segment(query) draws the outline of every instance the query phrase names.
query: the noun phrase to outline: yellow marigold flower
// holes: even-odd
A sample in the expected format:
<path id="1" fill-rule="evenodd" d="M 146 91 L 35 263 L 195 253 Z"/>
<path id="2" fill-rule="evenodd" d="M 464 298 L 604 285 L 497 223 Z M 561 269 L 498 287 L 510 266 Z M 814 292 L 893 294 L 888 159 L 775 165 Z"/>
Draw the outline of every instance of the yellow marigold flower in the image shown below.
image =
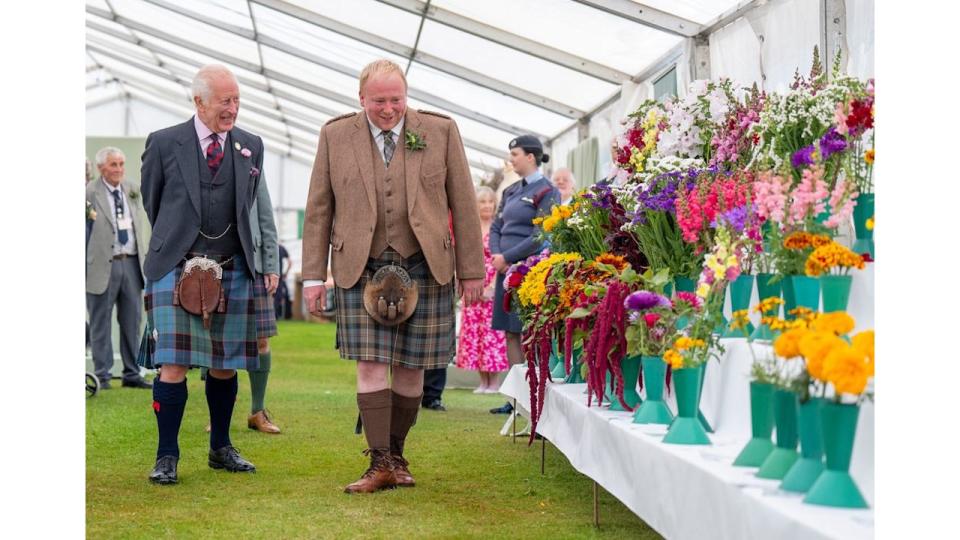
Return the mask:
<path id="1" fill-rule="evenodd" d="M 543 220 L 542 227 L 545 232 L 551 232 L 558 223 L 559 219 L 552 215 Z"/>
<path id="2" fill-rule="evenodd" d="M 811 235 L 810 244 L 815 248 L 821 247 L 832 243 L 833 241 L 829 236 L 825 235 Z"/>
<path id="3" fill-rule="evenodd" d="M 799 340 L 809 331 L 802 328 L 791 329 L 778 336 L 774 342 L 774 350 L 777 355 L 786 359 L 791 359 L 800 355 L 799 346 Z"/>
<path id="4" fill-rule="evenodd" d="M 871 232 L 874 228 L 874 217 L 869 217 L 866 221 L 865 225 L 867 230 L 871 230 Z"/>
<path id="5" fill-rule="evenodd" d="M 664 353 L 663 358 L 664 362 L 668 364 L 674 369 L 681 369 L 683 366 L 683 358 L 680 353 L 673 349 L 669 349 Z"/>
<path id="6" fill-rule="evenodd" d="M 747 309 L 735 311 L 731 314 L 731 320 L 728 327 L 732 330 L 748 328 L 750 323 L 749 314 L 749 310 Z"/>
<path id="7" fill-rule="evenodd" d="M 829 332 L 810 331 L 800 338 L 798 343 L 800 354 L 806 359 L 807 370 L 811 377 L 820 380 L 825 380 L 823 374 L 823 366 L 825 357 L 835 348 L 841 346 L 847 346 L 846 342 Z"/>
<path id="8" fill-rule="evenodd" d="M 673 348 L 679 351 L 685 350 L 689 348 L 693 345 L 693 340 L 686 336 L 680 336 L 674 341 Z"/>
<path id="9" fill-rule="evenodd" d="M 793 315 L 799 319 L 810 320 L 816 317 L 816 313 L 812 310 L 804 306 L 799 306 L 795 308 L 790 310 L 789 310 L 788 314 Z"/>
<path id="10" fill-rule="evenodd" d="M 875 155 L 875 149 L 872 148 L 867 150 L 864 153 L 864 160 L 867 164 L 871 165 L 874 163 Z"/>
<path id="11" fill-rule="evenodd" d="M 860 394 L 865 390 L 869 376 L 868 372 L 867 363 L 863 354 L 854 348 L 845 344 L 833 348 L 826 356 L 823 363 L 823 379 L 832 383 L 837 393 Z"/>
<path id="12" fill-rule="evenodd" d="M 777 297 L 768 297 L 759 302 L 754 308 L 754 312 L 757 312 L 763 314 L 773 311 L 779 306 L 785 302 L 781 298 Z"/>
<path id="13" fill-rule="evenodd" d="M 789 234 L 783 241 L 784 248 L 796 250 L 809 248 L 811 235 L 808 233 L 801 231 L 799 231 Z"/>
<path id="14" fill-rule="evenodd" d="M 596 257 L 595 262 L 608 265 L 613 266 L 620 272 L 629 266 L 629 264 L 623 256 L 614 255 L 609 253 L 604 253 Z"/>
<path id="15" fill-rule="evenodd" d="M 870 376 L 874 375 L 874 330 L 867 330 L 854 335 L 852 339 L 852 347 L 865 356 L 867 363 L 867 371 Z"/>
<path id="16" fill-rule="evenodd" d="M 855 326 L 855 321 L 850 315 L 842 311 L 838 311 L 819 315 L 811 324 L 811 329 L 818 331 L 829 332 L 839 336 L 844 335 L 852 331 Z"/>

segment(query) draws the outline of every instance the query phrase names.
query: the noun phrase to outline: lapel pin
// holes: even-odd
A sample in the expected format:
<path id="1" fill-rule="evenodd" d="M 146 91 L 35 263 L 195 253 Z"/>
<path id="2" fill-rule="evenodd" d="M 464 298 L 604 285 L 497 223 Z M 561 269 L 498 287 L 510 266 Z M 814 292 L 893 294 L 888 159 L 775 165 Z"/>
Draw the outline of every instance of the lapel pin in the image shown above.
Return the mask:
<path id="1" fill-rule="evenodd" d="M 235 142 L 234 147 L 237 150 L 241 150 L 241 146 L 239 142 Z"/>

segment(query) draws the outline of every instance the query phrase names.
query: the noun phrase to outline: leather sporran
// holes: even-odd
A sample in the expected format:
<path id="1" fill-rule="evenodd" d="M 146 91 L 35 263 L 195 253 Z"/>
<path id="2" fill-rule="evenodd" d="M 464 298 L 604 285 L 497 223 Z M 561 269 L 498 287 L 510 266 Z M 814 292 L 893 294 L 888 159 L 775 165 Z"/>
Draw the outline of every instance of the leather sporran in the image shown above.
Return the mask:
<path id="1" fill-rule="evenodd" d="M 364 308 L 372 318 L 380 324 L 387 326 L 395 326 L 405 321 L 414 313 L 418 299 L 418 284 L 411 279 L 407 270 L 400 266 L 394 265 L 387 265 L 378 269 L 367 283 L 363 292 Z"/>
<path id="2" fill-rule="evenodd" d="M 174 290 L 173 305 L 182 307 L 188 313 L 202 317 L 204 328 L 209 330 L 211 323 L 211 314 L 215 311 L 219 313 L 225 313 L 226 309 L 224 293 L 222 287 L 222 266 L 214 260 L 203 257 L 195 257 L 186 261 L 178 283 Z"/>

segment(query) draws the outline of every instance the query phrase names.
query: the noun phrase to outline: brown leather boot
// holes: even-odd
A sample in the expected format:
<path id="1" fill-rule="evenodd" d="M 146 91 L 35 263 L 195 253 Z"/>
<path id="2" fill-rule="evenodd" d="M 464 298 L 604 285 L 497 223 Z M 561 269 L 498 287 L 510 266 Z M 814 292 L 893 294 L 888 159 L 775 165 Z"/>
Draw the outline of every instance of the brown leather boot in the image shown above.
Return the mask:
<path id="1" fill-rule="evenodd" d="M 248 417 L 248 428 L 265 433 L 274 434 L 278 434 L 282 432 L 272 421 L 267 411 L 264 409 Z"/>
<path id="2" fill-rule="evenodd" d="M 372 493 L 382 489 L 391 489 L 397 487 L 397 481 L 393 461 L 387 448 L 365 449 L 364 454 L 370 456 L 371 462 L 369 467 L 359 480 L 347 486 L 344 491 L 348 494 L 359 493 Z"/>
<path id="3" fill-rule="evenodd" d="M 402 456 L 392 455 L 392 458 L 395 465 L 395 470 L 396 482 L 398 487 L 413 487 L 416 485 L 413 477 L 409 470 L 409 463 Z"/>

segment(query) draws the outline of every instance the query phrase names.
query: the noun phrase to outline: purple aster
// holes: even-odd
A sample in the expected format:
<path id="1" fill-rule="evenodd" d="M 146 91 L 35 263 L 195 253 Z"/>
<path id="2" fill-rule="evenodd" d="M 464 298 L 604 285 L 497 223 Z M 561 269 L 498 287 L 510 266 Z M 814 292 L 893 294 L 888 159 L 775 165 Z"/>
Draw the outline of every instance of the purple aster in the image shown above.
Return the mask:
<path id="1" fill-rule="evenodd" d="M 624 304 L 625 308 L 638 311 L 645 310 L 655 307 L 671 307 L 670 301 L 666 297 L 650 291 L 643 290 L 632 293 L 625 299 Z"/>
<path id="2" fill-rule="evenodd" d="M 736 207 L 722 214 L 712 223 L 712 227 L 716 228 L 718 223 L 722 224 L 726 224 L 732 227 L 738 234 L 744 230 L 748 216 L 748 210 L 746 205 Z"/>
<path id="3" fill-rule="evenodd" d="M 821 154 L 824 160 L 828 159 L 833 154 L 844 151 L 847 147 L 847 143 L 845 139 L 841 134 L 837 133 L 835 128 L 831 127 L 825 135 L 820 140 L 820 148 Z"/>
<path id="4" fill-rule="evenodd" d="M 791 163 L 794 168 L 801 168 L 802 166 L 814 164 L 813 158 L 814 146 L 810 145 L 799 150 L 792 155 L 791 159 Z"/>

